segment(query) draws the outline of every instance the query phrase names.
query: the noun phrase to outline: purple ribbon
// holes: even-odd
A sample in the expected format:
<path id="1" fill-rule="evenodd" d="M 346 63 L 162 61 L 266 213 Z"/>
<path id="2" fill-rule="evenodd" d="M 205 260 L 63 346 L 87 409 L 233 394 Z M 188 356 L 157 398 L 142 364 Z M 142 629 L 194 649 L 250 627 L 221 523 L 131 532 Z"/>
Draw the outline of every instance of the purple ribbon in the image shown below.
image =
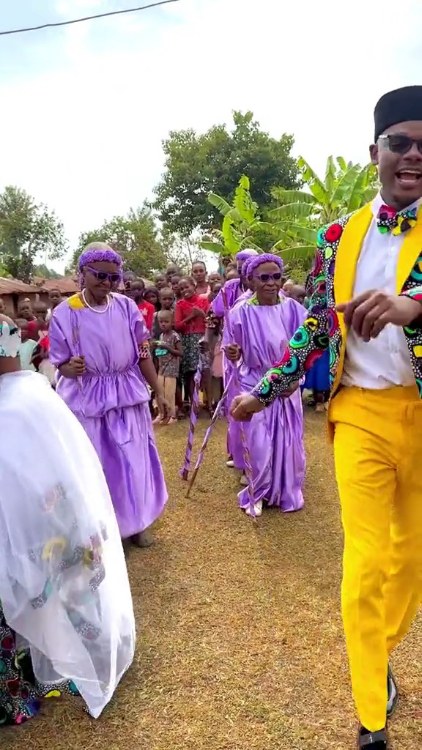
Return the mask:
<path id="1" fill-rule="evenodd" d="M 202 358 L 200 358 L 197 370 L 194 377 L 194 390 L 192 400 L 190 415 L 190 422 L 183 467 L 180 469 L 179 474 L 183 480 L 187 481 L 190 469 L 194 438 L 195 429 L 198 418 L 199 410 L 199 395 L 202 376 L 203 366 Z"/>

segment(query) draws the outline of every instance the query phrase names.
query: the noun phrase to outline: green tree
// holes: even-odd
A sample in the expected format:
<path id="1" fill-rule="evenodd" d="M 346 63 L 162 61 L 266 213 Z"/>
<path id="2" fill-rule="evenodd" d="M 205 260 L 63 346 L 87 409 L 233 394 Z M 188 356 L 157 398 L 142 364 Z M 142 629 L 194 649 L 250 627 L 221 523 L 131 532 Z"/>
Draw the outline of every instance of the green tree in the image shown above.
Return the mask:
<path id="1" fill-rule="evenodd" d="M 256 236 L 259 231 L 272 230 L 271 225 L 267 225 L 259 219 L 257 203 L 252 200 L 250 189 L 250 179 L 243 174 L 235 191 L 232 205 L 219 195 L 212 193 L 208 196 L 209 203 L 217 209 L 223 218 L 221 230 L 215 228 L 206 240 L 201 242 L 201 248 L 223 255 L 234 255 L 242 249 L 247 247 L 256 249 L 260 249 L 256 242 Z"/>
<path id="2" fill-rule="evenodd" d="M 284 257 L 291 260 L 308 259 L 314 255 L 317 228 L 358 209 L 373 198 L 378 189 L 376 168 L 370 164 L 362 167 L 358 164 L 347 163 L 343 157 L 328 157 L 324 181 L 320 178 L 302 157 L 297 161 L 306 190 L 287 190 L 281 187 L 274 188 L 272 192 L 274 198 L 280 205 L 268 212 L 273 222 L 273 231 L 280 236 L 274 245 L 274 249 L 281 250 Z"/>
<path id="3" fill-rule="evenodd" d="M 42 255 L 43 261 L 60 259 L 66 252 L 66 244 L 63 225 L 54 214 L 43 204 L 37 204 L 33 198 L 24 190 L 13 186 L 7 186 L 0 195 L 0 266 L 6 274 L 24 281 L 29 281 L 33 272 L 36 259 Z"/>
<path id="4" fill-rule="evenodd" d="M 171 232 L 177 232 L 183 237 L 188 237 L 197 229 L 208 232 L 219 227 L 218 209 L 206 200 L 210 192 L 224 197 L 228 202 L 232 201 L 240 177 L 245 173 L 250 177 L 253 188 L 253 198 L 261 208 L 272 205 L 271 191 L 274 185 L 292 189 L 298 186 L 296 161 L 290 156 L 294 141 L 292 136 L 284 134 L 278 140 L 261 130 L 258 122 L 253 119 L 253 113 L 233 112 L 234 128 L 230 132 L 225 125 L 214 126 L 204 134 L 198 134 L 193 130 L 172 131 L 163 145 L 165 157 L 165 171 L 160 182 L 155 189 L 156 197 L 154 207 L 158 210 L 161 221 L 166 224 Z"/>
<path id="5" fill-rule="evenodd" d="M 104 223 L 99 229 L 85 232 L 80 235 L 78 246 L 74 253 L 72 264 L 72 268 L 76 267 L 78 258 L 83 249 L 87 244 L 96 240 L 108 243 L 114 249 L 121 254 L 124 259 L 126 268 L 139 276 L 148 277 L 152 273 L 165 268 L 167 260 L 165 249 L 160 239 L 159 231 L 153 213 L 145 203 L 141 208 L 130 210 L 127 216 L 117 216 Z"/>

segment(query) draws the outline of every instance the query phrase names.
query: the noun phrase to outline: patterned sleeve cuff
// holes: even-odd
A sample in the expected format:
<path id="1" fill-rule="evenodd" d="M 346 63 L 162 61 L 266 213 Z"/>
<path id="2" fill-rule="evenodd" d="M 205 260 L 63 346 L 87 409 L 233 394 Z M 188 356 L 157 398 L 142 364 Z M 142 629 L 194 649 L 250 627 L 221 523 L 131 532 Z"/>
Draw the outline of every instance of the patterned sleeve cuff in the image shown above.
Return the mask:
<path id="1" fill-rule="evenodd" d="M 148 341 L 144 341 L 139 347 L 139 358 L 143 360 L 151 358 L 150 357 L 150 346 Z"/>
<path id="2" fill-rule="evenodd" d="M 269 370 L 252 391 L 252 395 L 261 403 L 267 406 L 274 402 L 276 398 L 280 396 L 286 389 L 285 376 L 281 368 L 276 367 Z"/>
<path id="3" fill-rule="evenodd" d="M 405 292 L 404 292 L 399 296 L 406 296 L 411 298 L 417 301 L 422 303 L 422 286 L 417 286 L 411 289 L 410 289 Z"/>

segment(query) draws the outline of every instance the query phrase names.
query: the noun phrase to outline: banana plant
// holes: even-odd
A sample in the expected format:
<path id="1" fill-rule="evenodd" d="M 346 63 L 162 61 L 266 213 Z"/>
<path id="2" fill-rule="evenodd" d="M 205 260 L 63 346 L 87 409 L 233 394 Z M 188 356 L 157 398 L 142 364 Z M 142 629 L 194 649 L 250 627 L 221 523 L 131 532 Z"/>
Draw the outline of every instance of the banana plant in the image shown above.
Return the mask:
<path id="1" fill-rule="evenodd" d="M 215 230 L 200 244 L 202 248 L 223 255 L 234 255 L 242 249 L 248 247 L 260 250 L 255 241 L 254 234 L 258 228 L 272 230 L 272 225 L 261 221 L 258 214 L 258 206 L 252 199 L 250 192 L 250 182 L 247 176 L 243 175 L 240 179 L 231 205 L 222 197 L 214 193 L 209 193 L 208 200 L 219 211 L 223 218 L 221 230 Z"/>
<path id="2" fill-rule="evenodd" d="M 280 236 L 273 249 L 279 251 L 286 260 L 311 259 L 315 251 L 316 230 L 322 225 L 327 224 L 342 216 L 358 209 L 374 197 L 378 189 L 376 168 L 370 164 L 362 167 L 358 164 L 347 163 L 343 157 L 334 158 L 329 156 L 327 162 L 324 181 L 319 177 L 305 159 L 299 158 L 298 163 L 305 189 L 301 190 L 286 190 L 282 188 L 274 188 L 272 192 L 273 198 L 281 204 L 270 212 L 270 218 L 274 221 L 273 228 Z"/>

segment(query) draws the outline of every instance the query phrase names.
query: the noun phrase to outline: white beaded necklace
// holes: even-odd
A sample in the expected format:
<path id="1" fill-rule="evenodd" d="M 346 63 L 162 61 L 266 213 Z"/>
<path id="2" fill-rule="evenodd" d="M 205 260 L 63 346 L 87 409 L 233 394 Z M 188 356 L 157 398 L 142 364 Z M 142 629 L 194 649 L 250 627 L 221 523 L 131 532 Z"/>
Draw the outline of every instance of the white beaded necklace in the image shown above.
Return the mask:
<path id="1" fill-rule="evenodd" d="M 104 314 L 108 309 L 110 305 L 111 299 L 110 295 L 107 295 L 107 301 L 105 307 L 98 309 L 98 307 L 94 307 L 92 306 L 87 302 L 85 294 L 85 290 L 83 289 L 81 295 L 82 293 L 82 298 L 85 305 L 92 311 L 98 314 Z"/>

